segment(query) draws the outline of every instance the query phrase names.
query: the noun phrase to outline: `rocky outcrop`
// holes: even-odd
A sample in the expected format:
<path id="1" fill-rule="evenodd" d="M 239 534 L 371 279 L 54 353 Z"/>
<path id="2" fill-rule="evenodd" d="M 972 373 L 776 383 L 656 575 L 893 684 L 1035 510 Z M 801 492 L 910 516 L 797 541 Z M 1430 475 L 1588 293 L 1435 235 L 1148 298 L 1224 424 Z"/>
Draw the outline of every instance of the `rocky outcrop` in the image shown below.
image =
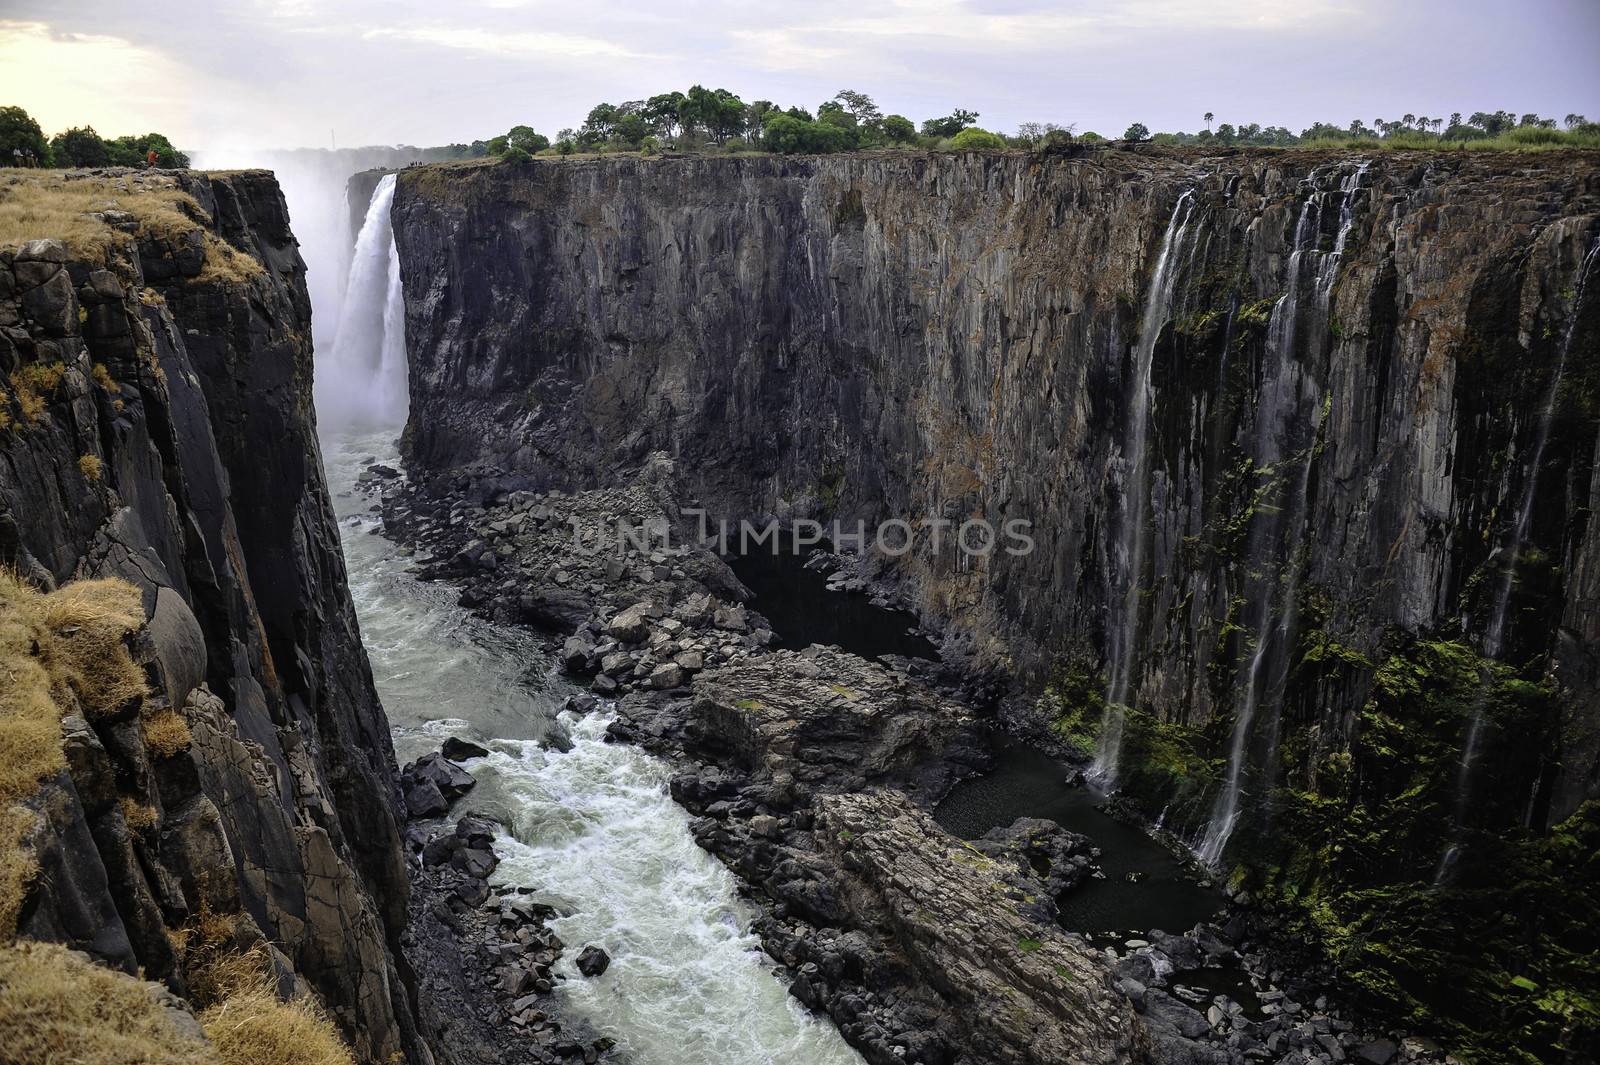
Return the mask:
<path id="1" fill-rule="evenodd" d="M 396 772 L 386 724 L 360 641 L 322 471 L 311 400 L 310 306 L 283 198 L 267 172 L 136 174 L 101 175 L 123 191 L 146 182 L 174 184 L 198 206 L 188 226 L 141 225 L 137 217 L 106 218 L 134 236 L 102 261 L 49 240 L 0 250 L 0 367 L 10 428 L 0 432 L 0 560 L 43 588 L 90 576 L 121 576 L 141 590 L 146 623 L 134 651 L 153 683 L 144 705 L 66 722 L 68 772 L 40 792 L 49 835 L 33 840 L 43 870 L 23 907 L 21 934 L 66 942 L 115 967 L 143 970 L 183 993 L 183 953 L 224 919 L 237 948 L 267 943 L 292 981 L 317 993 L 362 1061 L 429 1060 L 413 1026 L 410 992 L 395 949 L 406 919 L 408 880 L 397 824 Z M 160 713 L 177 715 L 157 743 L 147 722 Z"/>

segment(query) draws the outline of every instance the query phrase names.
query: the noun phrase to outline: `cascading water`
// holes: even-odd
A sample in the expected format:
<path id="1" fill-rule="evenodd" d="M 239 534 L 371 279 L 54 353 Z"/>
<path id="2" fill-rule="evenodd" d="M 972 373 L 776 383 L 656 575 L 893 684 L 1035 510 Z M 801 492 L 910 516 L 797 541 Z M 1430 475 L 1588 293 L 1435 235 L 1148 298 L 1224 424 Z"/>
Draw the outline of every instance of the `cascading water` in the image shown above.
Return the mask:
<path id="1" fill-rule="evenodd" d="M 1505 652 L 1505 630 L 1517 569 L 1528 537 L 1538 484 L 1560 391 L 1567 368 L 1591 274 L 1600 256 L 1600 239 L 1595 240 L 1579 268 L 1570 314 L 1558 352 L 1557 364 L 1544 397 L 1518 507 L 1505 550 L 1507 557 L 1485 629 L 1482 648 L 1484 656 L 1498 660 Z M 1472 776 L 1482 737 L 1486 708 L 1483 697 L 1473 701 L 1457 771 L 1454 838 L 1441 859 L 1434 876 L 1435 887 L 1448 880 L 1461 852 L 1460 830 L 1470 797 Z"/>
<path id="2" fill-rule="evenodd" d="M 397 425 L 404 421 L 407 407 L 407 375 L 404 330 L 404 308 L 398 252 L 394 241 L 390 216 L 395 190 L 395 175 L 385 175 L 375 189 L 356 241 L 346 292 L 330 354 L 318 362 L 315 394 L 319 416 L 327 423 L 356 427 Z"/>
<path id="3" fill-rule="evenodd" d="M 1252 527 L 1249 558 L 1263 570 L 1262 586 L 1256 594 L 1252 625 L 1256 638 L 1230 737 L 1228 767 L 1205 834 L 1195 853 L 1204 864 L 1217 865 L 1240 819 L 1253 730 L 1260 706 L 1268 705 L 1272 711 L 1265 725 L 1269 766 L 1275 757 L 1278 722 L 1297 613 L 1300 565 L 1295 548 L 1308 508 L 1314 442 L 1320 430 L 1320 404 L 1317 419 L 1304 419 L 1300 413 L 1317 399 L 1315 380 L 1301 370 L 1295 356 L 1301 325 L 1299 310 L 1309 267 L 1311 287 L 1311 317 L 1305 325 L 1308 364 L 1320 363 L 1327 337 L 1332 291 L 1355 218 L 1355 201 L 1368 164 L 1363 163 L 1342 181 L 1339 227 L 1332 251 L 1319 253 L 1323 194 L 1314 188 L 1301 208 L 1288 267 L 1288 288 L 1275 304 L 1269 320 L 1267 346 L 1270 362 L 1257 411 L 1255 457 L 1259 468 L 1276 473 L 1289 456 L 1301 453 L 1294 493 L 1287 506 L 1269 506 Z M 1284 576 L 1281 580 L 1270 564 L 1279 549 L 1285 511 L 1288 515 Z M 1294 429 L 1309 423 L 1310 433 L 1296 442 Z M 1282 585 L 1282 610 L 1277 609 Z"/>
<path id="4" fill-rule="evenodd" d="M 1097 754 L 1088 775 L 1107 790 L 1115 786 L 1125 721 L 1125 706 L 1129 694 L 1138 624 L 1138 580 L 1144 554 L 1146 521 L 1144 515 L 1148 485 L 1148 420 L 1152 401 L 1151 372 L 1155 346 L 1170 314 L 1178 273 L 1174 251 L 1182 247 L 1193 213 L 1192 190 L 1185 190 L 1176 202 L 1157 257 L 1133 355 L 1134 374 L 1129 401 L 1129 415 L 1123 449 L 1125 465 L 1118 544 L 1113 560 L 1113 572 L 1122 583 L 1119 611 L 1108 626 L 1110 674 Z"/>
<path id="5" fill-rule="evenodd" d="M 1536 492 L 1558 397 L 1565 373 L 1582 303 L 1590 273 L 1600 252 L 1600 240 L 1597 240 L 1584 259 L 1578 274 L 1571 315 L 1559 351 L 1557 365 L 1543 402 L 1523 491 L 1508 547 L 1508 556 L 1485 631 L 1484 650 L 1490 658 L 1499 658 L 1504 650 L 1505 626 L 1518 563 L 1528 535 Z"/>
<path id="6" fill-rule="evenodd" d="M 824 1065 L 860 1065 L 861 1061 L 830 1022 L 812 1016 L 788 993 L 750 928 L 754 915 L 731 872 L 694 842 L 689 815 L 668 795 L 669 764 L 629 744 L 607 742 L 608 711 L 577 717 L 560 709 L 566 696 L 580 691 L 553 672 L 553 663 L 531 634 L 483 622 L 456 604 L 452 588 L 418 581 L 354 485 L 370 460 L 397 463 L 392 430 L 334 436 L 323 447 L 344 543 L 350 586 L 377 686 L 394 730 L 395 751 L 402 762 L 436 749 L 447 735 L 473 738 L 492 751 L 467 766 L 479 782 L 461 803 L 506 827 L 494 846 L 502 859 L 495 881 L 532 890 L 566 915 L 551 923 L 570 948 L 558 965 L 557 1003 L 618 1042 L 628 1060 L 666 1065 L 766 1065 L 775 1061 Z M 601 943 L 613 958 L 604 975 L 588 980 L 573 965 L 579 947 Z M 543 740 L 552 731 L 569 735 L 572 749 L 563 753 Z"/>

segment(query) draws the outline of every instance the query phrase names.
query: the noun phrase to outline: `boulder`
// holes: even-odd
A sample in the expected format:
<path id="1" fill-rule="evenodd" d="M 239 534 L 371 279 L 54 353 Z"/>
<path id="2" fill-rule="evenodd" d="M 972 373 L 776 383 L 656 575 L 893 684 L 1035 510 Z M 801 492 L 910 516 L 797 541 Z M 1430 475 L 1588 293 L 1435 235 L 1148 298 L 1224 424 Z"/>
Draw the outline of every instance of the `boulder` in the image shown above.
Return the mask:
<path id="1" fill-rule="evenodd" d="M 651 615 L 654 609 L 649 602 L 640 602 L 619 612 L 607 623 L 604 630 L 607 635 L 624 643 L 642 643 L 649 634 Z"/>
<path id="2" fill-rule="evenodd" d="M 441 746 L 441 752 L 445 758 L 453 762 L 458 762 L 485 757 L 489 754 L 488 749 L 474 742 L 452 736 L 446 738 Z"/>
<path id="3" fill-rule="evenodd" d="M 604 973 L 608 967 L 610 962 L 609 956 L 605 950 L 595 945 L 588 945 L 580 952 L 574 961 L 580 973 L 586 977 L 595 977 Z"/>

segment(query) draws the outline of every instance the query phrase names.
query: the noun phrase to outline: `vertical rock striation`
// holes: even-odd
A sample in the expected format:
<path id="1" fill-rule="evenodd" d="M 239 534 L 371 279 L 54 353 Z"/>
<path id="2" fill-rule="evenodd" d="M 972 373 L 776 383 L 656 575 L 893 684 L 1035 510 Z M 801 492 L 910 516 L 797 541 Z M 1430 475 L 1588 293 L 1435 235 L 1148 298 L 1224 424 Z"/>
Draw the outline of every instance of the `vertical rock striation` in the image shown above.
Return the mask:
<path id="1" fill-rule="evenodd" d="M 614 484 L 661 451 L 674 457 L 682 492 L 719 516 L 863 520 L 1031 521 L 1034 551 L 972 558 L 924 533 L 910 556 L 876 564 L 912 589 L 951 651 L 1021 675 L 1031 696 L 1023 712 L 1090 752 L 1102 719 L 1119 725 L 1118 787 L 1197 841 L 1210 829 L 1209 861 L 1246 864 L 1263 890 L 1300 903 L 1353 979 L 1416 1015 L 1451 1014 L 1554 1047 L 1581 1043 L 1559 1010 L 1499 995 L 1514 979 L 1567 981 L 1585 948 L 1583 889 L 1558 875 L 1596 821 L 1600 791 L 1600 534 L 1590 516 L 1600 504 L 1600 286 L 1579 284 L 1584 261 L 1600 238 L 1600 160 L 1592 154 L 1246 151 L 1221 155 L 1155 150 L 1087 155 L 856 153 L 842 156 L 626 159 L 416 167 L 400 173 L 393 214 L 406 297 L 412 419 L 405 444 L 419 471 L 475 471 L 492 488 Z M 1505 890 L 1514 866 L 1540 885 L 1503 904 L 1530 916 L 1515 933 L 1436 906 L 1438 891 Z M 1468 969 L 1488 973 L 1465 998 L 1428 991 Z M 1376 910 L 1367 891 L 1397 892 Z"/>
<path id="2" fill-rule="evenodd" d="M 1569 307 L 1575 271 L 1600 231 L 1594 158 L 1385 152 L 1365 169 L 1342 219 L 1343 195 L 1361 161 L 1332 153 L 1254 152 L 1220 158 L 1107 152 L 1092 160 L 911 153 L 416 168 L 401 175 L 395 210 L 407 295 L 413 405 L 409 452 L 426 467 L 491 466 L 550 482 L 595 483 L 661 449 L 680 457 L 690 491 L 731 516 L 778 513 L 841 519 L 970 515 L 1031 520 L 1037 550 L 966 565 L 925 545 L 905 568 L 926 605 L 984 655 L 1004 654 L 1039 679 L 1067 665 L 1106 672 L 1118 507 L 1131 488 L 1124 434 L 1147 277 L 1179 196 L 1194 190 L 1169 313 L 1154 325 L 1146 550 L 1127 704 L 1191 727 L 1226 718 L 1256 638 L 1248 629 L 1254 496 L 1305 469 L 1306 511 L 1258 550 L 1281 575 L 1298 568 L 1301 638 L 1313 628 L 1370 659 L 1390 633 L 1455 632 L 1480 640 L 1490 605 L 1497 535 L 1517 501 L 1556 349 L 1574 314 L 1591 347 L 1597 306 Z M 1588 524 L 1597 433 L 1578 414 L 1595 393 L 1589 359 L 1568 384 L 1539 485 L 1538 551 L 1574 574 L 1593 570 Z M 1518 589 L 1512 643 L 1524 658 L 1556 649 L 1572 687 L 1563 748 L 1592 751 L 1599 719 L 1578 634 L 1596 623 L 1582 585 Z M 1281 702 L 1321 700 L 1332 729 L 1364 698 L 1364 681 L 1299 675 Z M 1562 765 L 1549 798 L 1564 813 L 1599 787 L 1593 757 Z M 1337 238 L 1346 241 L 1331 276 L 1291 280 L 1291 265 L 1327 261 Z M 1286 295 L 1304 304 L 1284 337 L 1270 336 L 1274 305 Z M 1295 423 L 1287 434 L 1257 427 L 1264 413 Z"/>
<path id="3" fill-rule="evenodd" d="M 385 719 L 359 637 L 322 470 L 311 400 L 310 305 L 284 201 L 270 173 L 180 173 L 173 178 L 204 212 L 189 229 L 163 233 L 123 220 L 136 239 L 101 262 L 48 240 L 0 251 L 0 376 L 15 382 L 42 368 L 41 408 L 19 414 L 0 436 L 0 560 L 41 587 L 89 576 L 121 576 L 140 588 L 148 621 L 137 654 L 155 681 L 142 713 L 157 704 L 179 713 L 189 733 L 186 749 L 157 749 L 141 734 L 139 710 L 67 723 L 68 772 L 40 793 L 49 825 L 33 843 L 45 870 L 24 905 L 21 934 L 69 942 L 110 964 L 183 986 L 182 954 L 208 918 L 227 917 L 240 947 L 265 940 L 286 973 L 318 993 L 363 1061 L 428 1058 L 417 1038 L 397 944 L 404 924 L 408 884 L 396 817 L 396 772 Z M 149 824 L 130 825 L 129 809 L 149 808 Z"/>

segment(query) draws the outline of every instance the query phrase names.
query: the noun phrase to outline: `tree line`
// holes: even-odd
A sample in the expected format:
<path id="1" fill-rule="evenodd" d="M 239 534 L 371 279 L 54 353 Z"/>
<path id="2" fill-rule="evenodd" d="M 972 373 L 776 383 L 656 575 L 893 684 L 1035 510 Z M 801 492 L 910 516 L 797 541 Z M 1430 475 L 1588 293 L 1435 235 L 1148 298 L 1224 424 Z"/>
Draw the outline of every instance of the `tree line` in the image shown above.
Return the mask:
<path id="1" fill-rule="evenodd" d="M 723 151 L 760 150 L 782 153 L 826 153 L 883 147 L 1006 148 L 1030 136 L 1027 128 L 1009 138 L 976 126 L 978 112 L 962 109 L 917 124 L 901 114 L 884 114 L 869 95 L 846 88 L 813 110 L 800 106 L 783 107 L 769 100 L 745 101 L 731 90 L 694 85 L 686 92 L 674 91 L 639 100 L 595 104 L 580 127 L 560 130 L 554 141 L 523 124 L 498 137 L 453 146 L 462 157 L 497 156 L 515 160 L 537 154 L 566 154 L 614 151 Z M 1058 127 L 1032 123 L 1034 142 Z"/>
<path id="2" fill-rule="evenodd" d="M 729 90 L 695 85 L 686 92 L 668 92 L 645 99 L 594 105 L 579 128 L 562 129 L 553 139 L 521 124 L 503 136 L 450 147 L 460 157 L 493 156 L 515 160 L 542 154 L 679 151 L 722 152 L 758 151 L 819 154 L 871 148 L 976 149 L 1036 149 L 1055 145 L 1106 143 L 1100 133 L 1048 122 L 1026 122 L 1007 135 L 977 126 L 978 112 L 962 108 L 917 124 L 901 114 L 884 114 L 869 95 L 846 88 L 812 110 L 799 106 L 784 107 L 767 100 L 746 101 Z M 1378 144 L 1393 147 L 1492 143 L 1494 147 L 1600 146 L 1600 125 L 1572 113 L 1562 120 L 1505 111 L 1450 114 L 1449 119 L 1409 114 L 1397 119 L 1354 120 L 1344 125 L 1318 122 L 1296 134 L 1286 127 L 1251 123 L 1215 125 L 1213 113 L 1204 113 L 1205 128 L 1197 132 L 1153 132 L 1140 121 L 1127 126 L 1118 141 L 1204 147 L 1249 146 L 1276 147 Z"/>
<path id="3" fill-rule="evenodd" d="M 1176 145 L 1227 145 L 1285 147 L 1314 143 L 1395 141 L 1409 144 L 1490 141 L 1505 138 L 1533 143 L 1582 143 L 1600 136 L 1600 123 L 1589 122 L 1583 114 L 1569 113 L 1560 121 L 1531 112 L 1520 114 L 1502 109 L 1494 112 L 1453 113 L 1447 118 L 1408 113 L 1395 120 L 1375 118 L 1370 126 L 1360 118 L 1345 124 L 1318 122 L 1296 134 L 1281 126 L 1221 123 L 1213 130 L 1214 113 L 1204 113 L 1205 129 L 1197 132 L 1166 132 L 1152 134 L 1142 123 L 1135 123 L 1124 133 L 1124 139 Z"/>
<path id="4" fill-rule="evenodd" d="M 47 139 L 39 125 L 24 108 L 4 105 L 0 110 L 0 166 L 53 167 L 143 166 L 151 164 L 164 168 L 187 168 L 190 164 L 188 156 L 175 148 L 165 135 L 153 132 L 137 136 L 102 137 L 92 126 L 74 127 Z"/>

